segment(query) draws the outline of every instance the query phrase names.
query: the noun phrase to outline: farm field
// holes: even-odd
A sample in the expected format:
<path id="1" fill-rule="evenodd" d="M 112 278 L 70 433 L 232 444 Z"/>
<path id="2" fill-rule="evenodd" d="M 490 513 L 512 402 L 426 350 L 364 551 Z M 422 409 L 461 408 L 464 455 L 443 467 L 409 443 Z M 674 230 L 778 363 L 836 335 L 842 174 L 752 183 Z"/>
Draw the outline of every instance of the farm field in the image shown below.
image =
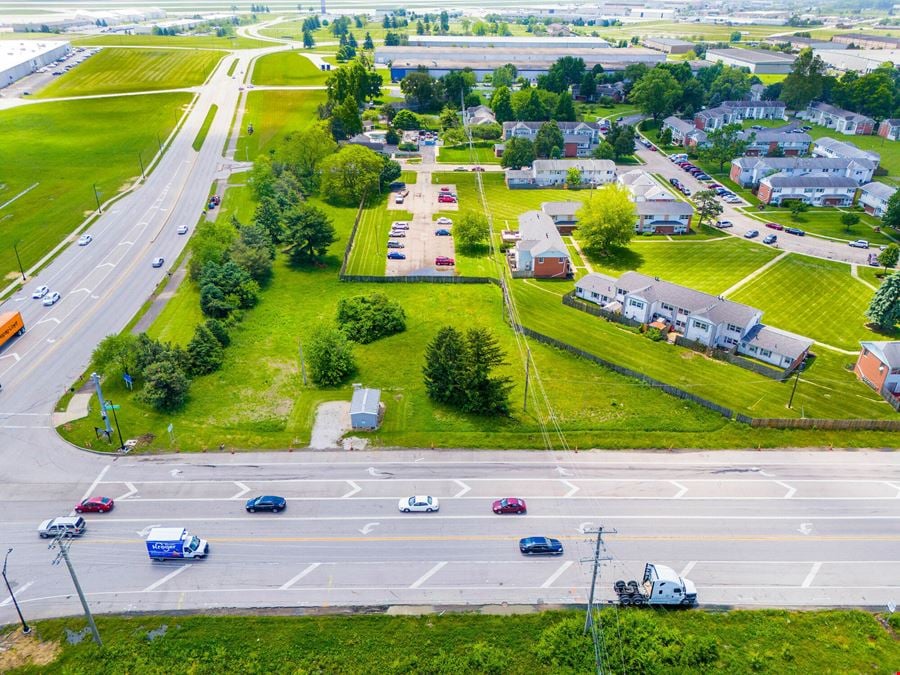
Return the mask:
<path id="1" fill-rule="evenodd" d="M 3 130 L 4 143 L 0 144 L 0 167 L 17 167 L 16 173 L 5 173 L 0 190 L 0 203 L 6 202 L 30 187 L 35 187 L 0 211 L 0 273 L 5 276 L 17 268 L 12 244 L 17 244 L 23 267 L 29 268 L 72 231 L 96 206 L 92 184 L 96 184 L 102 202 L 111 198 L 140 176 L 139 153 L 147 160 L 158 151 L 157 135 L 166 139 L 192 97 L 186 93 L 159 94 L 43 103 L 0 111 L 0 126 Z"/>
<path id="2" fill-rule="evenodd" d="M 824 343 L 848 350 L 859 350 L 858 340 L 898 339 L 900 331 L 891 336 L 882 336 L 865 327 L 865 313 L 874 291 L 850 276 L 850 267 L 845 264 L 792 254 L 777 263 L 763 274 L 747 284 L 729 298 L 735 301 L 746 303 L 764 310 L 764 322 L 803 335 Z"/>
<path id="3" fill-rule="evenodd" d="M 468 145 L 454 146 L 448 147 L 440 146 L 437 158 L 438 163 L 467 164 L 500 164 L 500 159 L 493 153 L 493 146 L 496 141 L 486 141 L 473 143 L 475 156 L 473 161 L 472 151 Z"/>
<path id="4" fill-rule="evenodd" d="M 768 207 L 763 211 L 748 210 L 748 214 L 759 218 L 766 222 L 772 221 L 787 226 L 798 227 L 807 233 L 849 242 L 858 239 L 867 239 L 873 246 L 893 243 L 897 240 L 896 234 L 892 237 L 888 232 L 875 232 L 874 228 L 880 226 L 880 219 L 873 217 L 861 212 L 857 212 L 861 221 L 848 230 L 840 221 L 841 215 L 848 211 L 832 208 L 812 209 L 794 219 L 788 209 L 773 207 Z"/>
<path id="5" fill-rule="evenodd" d="M 57 78 L 37 94 L 36 98 L 51 98 L 183 88 L 202 84 L 226 53 L 219 51 L 203 50 L 124 49 L 104 49 Z"/>
<path id="6" fill-rule="evenodd" d="M 257 60 L 253 68 L 252 83 L 259 85 L 288 85 L 297 86 L 324 85 L 326 80 L 330 73 L 322 71 L 311 61 L 300 52 L 294 51 L 288 51 L 265 55 Z"/>
<path id="7" fill-rule="evenodd" d="M 222 49 L 226 50 L 241 49 L 255 49 L 271 46 L 272 43 L 238 36 L 234 37 L 217 37 L 213 35 L 199 36 L 165 36 L 116 34 L 118 35 L 95 35 L 80 37 L 73 37 L 72 42 L 73 46 L 124 46 L 175 47 L 203 49 Z"/>
<path id="8" fill-rule="evenodd" d="M 253 160 L 256 156 L 273 148 L 278 141 L 291 131 L 299 129 L 318 119 L 317 110 L 319 105 L 325 103 L 326 95 L 324 91 L 248 91 L 246 97 L 246 112 L 236 147 L 235 158 L 241 160 Z M 251 122 L 254 128 L 253 135 L 247 135 L 247 126 Z"/>

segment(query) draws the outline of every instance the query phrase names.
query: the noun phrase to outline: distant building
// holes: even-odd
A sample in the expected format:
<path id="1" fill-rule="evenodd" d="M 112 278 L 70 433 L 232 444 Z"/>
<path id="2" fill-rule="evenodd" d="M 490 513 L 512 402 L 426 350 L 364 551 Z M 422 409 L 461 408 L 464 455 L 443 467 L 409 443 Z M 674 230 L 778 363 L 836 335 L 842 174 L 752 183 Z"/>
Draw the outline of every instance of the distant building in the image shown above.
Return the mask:
<path id="1" fill-rule="evenodd" d="M 577 168 L 581 174 L 581 184 L 601 185 L 615 181 L 615 164 L 610 160 L 586 159 L 539 159 L 534 161 L 531 167 L 518 170 L 510 169 L 506 171 L 506 184 L 510 188 L 545 187 L 559 187 L 565 185 L 568 172 L 570 168 Z"/>
<path id="2" fill-rule="evenodd" d="M 479 106 L 467 107 L 464 112 L 464 119 L 466 124 L 476 126 L 496 123 L 496 119 L 491 108 L 485 105 L 477 105 Z"/>
<path id="3" fill-rule="evenodd" d="M 881 395 L 886 400 L 892 404 L 894 408 L 900 410 L 900 341 L 866 341 L 860 342 L 861 350 L 853 370 L 858 378 Z"/>
<path id="4" fill-rule="evenodd" d="M 708 49 L 706 53 L 706 60 L 713 62 L 721 62 L 725 65 L 741 68 L 748 68 L 751 73 L 758 74 L 790 74 L 795 57 L 775 52 L 744 49 L 738 48 L 729 49 Z"/>
<path id="5" fill-rule="evenodd" d="M 678 198 L 668 189 L 664 187 L 650 174 L 640 169 L 635 169 L 620 175 L 617 181 L 627 189 L 635 203 L 636 217 L 635 232 L 643 234 L 685 234 L 689 232 L 694 210 L 691 204 Z"/>
<path id="6" fill-rule="evenodd" d="M 423 35 L 409 35 L 407 41 L 408 46 L 433 48 L 450 47 L 483 49 L 488 48 L 500 49 L 517 48 L 529 49 L 533 48 L 566 50 L 573 48 L 610 48 L 611 44 L 603 38 L 575 36 L 571 37 L 537 36 L 533 35 L 523 36 L 487 36 Z"/>
<path id="7" fill-rule="evenodd" d="M 893 63 L 895 67 L 900 67 L 900 49 L 884 49 L 862 50 L 853 49 L 841 50 L 816 50 L 815 54 L 819 57 L 832 69 L 845 72 L 850 71 L 857 72 L 862 75 L 869 73 L 877 69 L 887 62 Z"/>
<path id="8" fill-rule="evenodd" d="M 540 278 L 555 278 L 564 279 L 570 277 L 571 271 L 568 249 L 563 241 L 555 224 L 550 216 L 541 211 L 527 211 L 519 216 L 519 229 L 520 237 L 508 258 L 511 268 L 515 275 Z"/>
<path id="9" fill-rule="evenodd" d="M 774 46 L 789 45 L 791 49 L 798 52 L 805 48 L 818 49 L 831 49 L 835 50 L 848 48 L 846 44 L 836 43 L 822 39 L 793 36 L 776 36 L 765 39 L 766 43 Z"/>
<path id="10" fill-rule="evenodd" d="M 895 141 L 900 140 L 900 119 L 894 118 L 896 119 L 886 119 L 881 122 L 878 129 L 878 135 L 885 139 Z"/>
<path id="11" fill-rule="evenodd" d="M 686 121 L 674 116 L 671 116 L 664 119 L 662 125 L 662 129 L 671 129 L 673 144 L 678 145 L 684 145 L 687 136 L 697 128 L 693 122 Z"/>
<path id="12" fill-rule="evenodd" d="M 750 142 L 744 154 L 748 156 L 767 156 L 774 153 L 778 150 L 786 157 L 800 156 L 807 154 L 812 139 L 807 133 L 797 133 L 780 131 L 776 129 L 763 129 L 761 130 L 744 130 L 741 135 L 745 138 L 749 138 Z"/>
<path id="13" fill-rule="evenodd" d="M 670 38 L 650 37 L 646 37 L 642 43 L 645 47 L 669 54 L 684 54 L 694 50 L 694 44 L 690 42 L 682 40 Z"/>
<path id="14" fill-rule="evenodd" d="M 774 174 L 760 180 L 757 195 L 761 202 L 765 204 L 781 205 L 784 201 L 801 201 L 812 206 L 851 206 L 859 185 L 852 178 L 824 175 L 802 175 Z"/>
<path id="15" fill-rule="evenodd" d="M 889 199 L 897 192 L 897 189 L 880 182 L 871 182 L 860 187 L 859 205 L 863 207 L 868 214 L 881 218 L 887 209 Z"/>
<path id="16" fill-rule="evenodd" d="M 807 120 L 818 125 L 833 129 L 838 133 L 846 135 L 872 135 L 876 124 L 873 119 L 863 115 L 839 108 L 823 102 L 811 102 L 802 116 Z"/>
<path id="17" fill-rule="evenodd" d="M 828 175 L 852 178 L 859 186 L 871 181 L 877 165 L 869 160 L 857 158 L 791 157 L 748 157 L 732 159 L 730 171 L 730 179 L 744 187 L 755 188 L 761 179 L 771 174 L 794 175 Z"/>
<path id="18" fill-rule="evenodd" d="M 738 123 L 748 119 L 785 119 L 786 107 L 782 101 L 746 100 L 742 101 L 724 101 L 718 106 L 701 111 L 695 114 L 694 121 L 696 128 L 708 131 L 733 123 Z"/>
<path id="19" fill-rule="evenodd" d="M 20 79 L 37 71 L 42 68 L 67 55 L 71 48 L 70 43 L 66 41 L 52 40 L 1 40 L 0 45 L 0 88 L 5 87 Z"/>
<path id="20" fill-rule="evenodd" d="M 362 387 L 355 384 L 350 406 L 351 427 L 355 430 L 377 429 L 384 414 L 384 406 L 380 400 L 380 390 Z"/>
<path id="21" fill-rule="evenodd" d="M 595 122 L 555 122 L 563 135 L 564 145 L 561 149 L 564 157 L 587 157 L 591 155 L 593 148 L 600 142 L 600 125 Z M 544 122 L 516 121 L 503 122 L 503 138 L 507 140 L 514 138 L 524 138 L 534 141 Z"/>
<path id="22" fill-rule="evenodd" d="M 579 201 L 552 201 L 552 202 L 541 202 L 541 210 L 551 218 L 560 234 L 566 235 L 570 235 L 577 225 L 577 212 L 582 208 L 583 203 Z"/>
<path id="23" fill-rule="evenodd" d="M 846 33 L 832 36 L 832 42 L 838 44 L 842 44 L 862 49 L 872 49 L 876 50 L 885 49 L 900 49 L 900 37 L 892 37 L 884 35 L 861 33 Z"/>
<path id="24" fill-rule="evenodd" d="M 762 84 L 755 84 L 750 86 L 750 101 L 761 101 L 766 88 L 766 86 Z"/>
<path id="25" fill-rule="evenodd" d="M 867 159 L 874 162 L 877 166 L 880 161 L 880 155 L 873 151 L 863 150 L 852 144 L 852 143 L 840 141 L 829 137 L 822 137 L 814 141 L 812 148 L 812 155 L 815 156 L 837 158 L 858 158 Z"/>

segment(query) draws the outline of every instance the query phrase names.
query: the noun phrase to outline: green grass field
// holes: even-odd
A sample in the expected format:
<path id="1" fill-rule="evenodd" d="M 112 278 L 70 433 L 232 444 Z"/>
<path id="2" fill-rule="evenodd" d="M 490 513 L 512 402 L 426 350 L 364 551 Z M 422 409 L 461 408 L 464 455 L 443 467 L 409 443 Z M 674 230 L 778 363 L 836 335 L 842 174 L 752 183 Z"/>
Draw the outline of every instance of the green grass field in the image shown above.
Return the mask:
<path id="1" fill-rule="evenodd" d="M 219 51 L 202 50 L 124 49 L 103 49 L 86 61 L 56 79 L 47 87 L 37 94 L 37 98 L 51 98 L 183 88 L 202 84 L 225 54 Z"/>
<path id="2" fill-rule="evenodd" d="M 279 91 L 251 91 L 247 93 L 244 124 L 237 142 L 235 158 L 241 160 L 247 159 L 252 160 L 260 153 L 270 151 L 281 138 L 291 131 L 300 129 L 318 119 L 317 108 L 326 101 L 325 91 Z M 251 136 L 247 135 L 247 123 L 253 123 L 255 133 Z"/>
<path id="3" fill-rule="evenodd" d="M 82 630 L 84 620 L 76 618 L 37 621 L 35 633 L 42 642 L 33 652 L 57 656 L 49 664 L 38 667 L 26 660 L 13 673 L 141 672 L 150 675 L 175 672 L 190 662 L 195 673 L 232 672 L 238 663 L 242 672 L 384 673 L 388 675 L 413 672 L 467 675 L 494 673 L 521 675 L 544 672 L 584 674 L 595 672 L 591 638 L 582 633 L 583 612 L 573 611 L 502 615 L 444 612 L 413 617 L 379 615 L 359 616 L 97 616 L 98 629 L 108 646 L 100 650 L 90 639 L 72 645 L 65 636 Z M 898 624 L 895 617 L 843 610 L 796 611 L 772 610 L 713 612 L 702 611 L 670 612 L 641 609 L 613 610 L 601 610 L 598 625 L 602 626 L 611 669 L 621 668 L 626 672 L 697 672 L 778 674 L 891 672 L 900 658 L 900 647 L 893 633 Z M 18 658 L 15 649 L 8 656 Z"/>
<path id="4" fill-rule="evenodd" d="M 787 208 L 768 207 L 762 211 L 748 211 L 748 213 L 756 216 L 766 221 L 776 222 L 786 226 L 799 227 L 809 234 L 813 234 L 848 242 L 857 239 L 867 239 L 873 246 L 892 243 L 897 241 L 896 234 L 892 237 L 889 232 L 875 232 L 874 228 L 880 226 L 880 219 L 873 217 L 861 212 L 856 213 L 860 216 L 860 222 L 848 230 L 840 221 L 841 215 L 847 211 L 831 208 L 813 209 L 794 218 Z"/>
<path id="5" fill-rule="evenodd" d="M 446 147 L 440 146 L 437 160 L 440 163 L 467 164 L 499 164 L 500 160 L 493 152 L 494 141 L 474 142 L 474 160 L 472 154 L 472 149 L 467 145 Z"/>
<path id="6" fill-rule="evenodd" d="M 324 85 L 326 80 L 330 73 L 322 71 L 300 52 L 292 51 L 269 54 L 258 59 L 253 67 L 252 82 L 259 85 L 284 85 L 299 86 Z"/>
<path id="7" fill-rule="evenodd" d="M 900 331 L 891 336 L 884 337 L 866 328 L 864 314 L 873 294 L 871 289 L 850 276 L 850 266 L 841 263 L 792 254 L 782 260 L 732 295 L 730 299 L 764 309 L 764 321 L 768 324 L 813 338 L 824 343 L 848 350 L 859 350 L 858 340 L 898 339 Z"/>
<path id="8" fill-rule="evenodd" d="M 101 35 L 78 37 L 72 39 L 73 46 L 125 46 L 176 47 L 202 49 L 253 49 L 270 47 L 272 43 L 244 37 L 217 37 L 212 35 L 202 36 L 165 36 L 116 34 L 118 35 Z"/>
<path id="9" fill-rule="evenodd" d="M 366 275 L 385 276 L 386 260 L 388 235 L 393 221 L 402 220 L 412 220 L 412 214 L 406 211 L 387 210 L 386 205 L 387 195 L 382 195 L 379 199 L 365 208 L 362 214 L 354 245 L 348 264 L 347 273 L 355 275 Z M 356 209 L 349 209 L 348 216 L 355 217 Z"/>
<path id="10" fill-rule="evenodd" d="M 192 145 L 193 149 L 199 152 L 202 147 L 207 135 L 209 129 L 213 121 L 218 110 L 218 106 L 213 103 L 208 111 L 203 123 Z"/>
<path id="11" fill-rule="evenodd" d="M 185 93 L 175 93 L 60 102 L 49 102 L 0 111 L 0 120 L 4 141 L 0 146 L 0 167 L 16 167 L 16 172 L 6 171 L 0 183 L 0 205 L 33 185 L 33 189 L 0 210 L 0 271 L 5 276 L 17 268 L 12 244 L 18 243 L 18 251 L 26 268 L 35 263 L 75 228 L 96 206 L 92 184 L 96 184 L 102 202 L 114 196 L 140 175 L 139 152 L 146 164 L 158 150 L 157 134 L 165 140 L 192 97 Z"/>

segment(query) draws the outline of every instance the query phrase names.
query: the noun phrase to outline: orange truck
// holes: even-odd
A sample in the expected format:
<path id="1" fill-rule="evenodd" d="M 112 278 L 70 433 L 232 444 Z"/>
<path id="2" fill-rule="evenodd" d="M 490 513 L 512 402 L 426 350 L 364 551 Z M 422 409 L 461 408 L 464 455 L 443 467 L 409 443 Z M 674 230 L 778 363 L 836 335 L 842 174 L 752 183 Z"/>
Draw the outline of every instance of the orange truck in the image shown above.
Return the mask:
<path id="1" fill-rule="evenodd" d="M 0 350 L 9 341 L 25 332 L 25 326 L 21 315 L 19 311 L 8 312 L 0 313 Z"/>

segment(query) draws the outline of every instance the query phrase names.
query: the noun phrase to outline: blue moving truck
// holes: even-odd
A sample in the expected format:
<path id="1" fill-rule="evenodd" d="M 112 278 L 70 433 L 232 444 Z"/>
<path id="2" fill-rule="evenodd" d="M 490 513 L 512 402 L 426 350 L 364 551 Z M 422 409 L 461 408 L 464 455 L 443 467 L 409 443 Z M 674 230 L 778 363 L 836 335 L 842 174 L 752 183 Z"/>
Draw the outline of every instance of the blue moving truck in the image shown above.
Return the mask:
<path id="1" fill-rule="evenodd" d="M 151 559 L 160 561 L 191 558 L 203 558 L 209 553 L 209 543 L 191 534 L 184 528 L 174 527 L 158 527 L 151 529 L 146 541 L 147 551 Z"/>

